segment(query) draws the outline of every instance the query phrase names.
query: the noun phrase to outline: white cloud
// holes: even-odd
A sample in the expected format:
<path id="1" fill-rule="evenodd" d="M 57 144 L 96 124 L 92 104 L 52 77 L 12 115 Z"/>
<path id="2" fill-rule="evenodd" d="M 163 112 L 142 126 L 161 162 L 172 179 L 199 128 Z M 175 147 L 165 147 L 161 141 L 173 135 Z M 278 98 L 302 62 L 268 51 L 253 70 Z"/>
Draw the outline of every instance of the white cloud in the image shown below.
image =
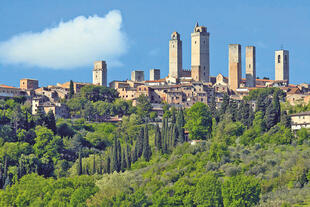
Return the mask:
<path id="1" fill-rule="evenodd" d="M 107 60 L 108 67 L 122 65 L 118 58 L 127 51 L 127 43 L 126 34 L 121 30 L 122 18 L 120 11 L 114 10 L 108 13 L 105 17 L 93 16 L 88 17 L 80 16 L 66 22 L 60 22 L 58 26 L 52 28 L 48 28 L 39 33 L 34 33 L 30 32 L 16 35 L 4 42 L 0 42 L 0 62 L 4 64 L 21 64 L 29 66 L 35 66 L 43 68 L 62 69 L 67 69 L 86 66 L 87 67 L 91 66 L 94 61 L 99 60 Z"/>

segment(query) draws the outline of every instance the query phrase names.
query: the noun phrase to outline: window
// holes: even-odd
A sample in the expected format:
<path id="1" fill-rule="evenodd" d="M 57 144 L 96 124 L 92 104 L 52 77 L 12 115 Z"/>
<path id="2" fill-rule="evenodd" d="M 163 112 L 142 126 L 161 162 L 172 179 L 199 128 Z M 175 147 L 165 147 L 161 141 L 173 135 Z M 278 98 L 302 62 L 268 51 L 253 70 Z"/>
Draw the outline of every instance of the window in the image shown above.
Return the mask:
<path id="1" fill-rule="evenodd" d="M 249 68 L 251 68 L 251 64 L 249 64 Z"/>
<path id="2" fill-rule="evenodd" d="M 281 57 L 282 56 L 278 55 L 278 63 L 281 63 Z"/>
<path id="3" fill-rule="evenodd" d="M 287 55 L 284 56 L 285 64 L 287 61 Z"/>

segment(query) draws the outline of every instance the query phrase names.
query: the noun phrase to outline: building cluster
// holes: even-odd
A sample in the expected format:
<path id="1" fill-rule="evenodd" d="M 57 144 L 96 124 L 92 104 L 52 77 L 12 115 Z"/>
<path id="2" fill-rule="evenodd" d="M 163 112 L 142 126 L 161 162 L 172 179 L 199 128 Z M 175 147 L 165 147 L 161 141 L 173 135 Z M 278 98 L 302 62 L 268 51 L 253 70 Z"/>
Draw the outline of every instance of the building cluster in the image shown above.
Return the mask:
<path id="1" fill-rule="evenodd" d="M 255 46 L 245 46 L 245 75 L 243 79 L 242 70 L 241 44 L 230 44 L 228 47 L 228 78 L 221 74 L 214 76 L 210 76 L 210 55 L 209 40 L 210 34 L 205 26 L 199 26 L 197 22 L 191 35 L 191 69 L 184 69 L 182 62 L 182 41 L 179 33 L 173 32 L 169 41 L 169 74 L 161 78 L 161 70 L 155 68 L 150 70 L 150 75 L 149 80 L 145 80 L 145 75 L 143 70 L 136 70 L 132 71 L 130 80 L 119 81 L 115 80 L 109 83 L 109 87 L 113 88 L 117 90 L 120 98 L 135 102 L 140 95 L 146 95 L 156 110 L 160 111 L 161 104 L 165 103 L 173 105 L 177 107 L 189 107 L 198 101 L 209 105 L 213 97 L 214 97 L 218 107 L 221 103 L 225 93 L 229 95 L 231 99 L 240 100 L 252 90 L 257 88 L 276 87 L 280 87 L 287 95 L 287 101 L 293 105 L 306 103 L 310 103 L 310 84 L 304 84 L 294 85 L 289 82 L 289 50 L 281 50 L 275 51 L 275 80 L 271 80 L 267 78 L 260 79 L 256 75 L 256 50 Z M 0 97 L 6 97 L 25 96 L 29 97 L 32 102 L 32 113 L 36 114 L 41 111 L 47 112 L 51 110 L 59 117 L 69 117 L 69 113 L 67 107 L 59 101 L 69 96 L 70 82 L 66 82 L 62 84 L 58 83 L 54 85 L 39 87 L 38 80 L 30 79 L 21 79 L 19 88 L 4 85 L 0 85 Z M 93 83 L 83 83 L 73 82 L 74 93 L 78 93 L 83 86 L 92 84 L 95 85 L 107 86 L 107 65 L 105 61 L 95 61 L 92 73 Z"/>
<path id="2" fill-rule="evenodd" d="M 197 22 L 191 35 L 191 70 L 184 69 L 182 63 L 182 41 L 179 33 L 173 32 L 169 41 L 169 73 L 167 77 L 160 78 L 160 69 L 151 69 L 149 81 L 144 79 L 144 71 L 132 71 L 131 80 L 121 81 L 111 81 L 110 86 L 118 91 L 121 98 L 134 101 L 142 94 L 148 96 L 151 102 L 155 104 L 164 102 L 185 107 L 189 107 L 196 102 L 202 102 L 209 104 L 213 95 L 219 106 L 225 93 L 229 94 L 232 99 L 240 100 L 252 90 L 257 88 L 272 87 L 280 87 L 288 94 L 287 99 L 294 104 L 297 100 L 301 102 L 309 102 L 309 84 L 293 85 L 289 83 L 289 51 L 285 50 L 281 50 L 275 51 L 275 80 L 271 80 L 266 78 L 260 79 L 256 77 L 256 50 L 255 46 L 245 46 L 245 79 L 242 75 L 241 44 L 230 44 L 228 48 L 229 57 L 228 58 L 228 78 L 219 73 L 217 76 L 210 76 L 210 61 L 209 40 L 210 34 L 205 26 L 199 26 Z"/>

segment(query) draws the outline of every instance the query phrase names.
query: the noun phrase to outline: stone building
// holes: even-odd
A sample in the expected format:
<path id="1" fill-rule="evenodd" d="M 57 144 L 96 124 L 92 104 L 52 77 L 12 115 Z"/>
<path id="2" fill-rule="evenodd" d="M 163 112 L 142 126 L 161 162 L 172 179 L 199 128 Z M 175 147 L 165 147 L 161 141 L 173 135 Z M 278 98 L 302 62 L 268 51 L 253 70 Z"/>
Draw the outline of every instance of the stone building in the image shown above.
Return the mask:
<path id="1" fill-rule="evenodd" d="M 196 24 L 193 33 L 191 33 L 191 75 L 194 81 L 210 82 L 209 81 L 210 69 L 209 48 L 209 32 L 207 32 L 207 28 L 203 26 L 199 26 L 197 22 Z"/>
<path id="2" fill-rule="evenodd" d="M 12 98 L 18 96 L 25 96 L 27 95 L 26 92 L 25 92 L 19 88 L 13 87 L 14 86 L 9 86 L 1 84 L 0 85 L 0 98 Z"/>
<path id="3" fill-rule="evenodd" d="M 38 80 L 32 79 L 21 79 L 20 82 L 20 89 L 25 90 L 34 90 L 38 88 Z"/>
<path id="4" fill-rule="evenodd" d="M 169 77 L 172 78 L 177 79 L 181 77 L 182 71 L 182 42 L 180 38 L 180 34 L 176 32 L 174 32 L 171 34 L 171 38 L 169 42 Z"/>
<path id="5" fill-rule="evenodd" d="M 144 80 L 144 71 L 134 70 L 133 72 L 132 70 L 131 76 L 131 80 L 135 82 L 143 82 Z"/>
<path id="6" fill-rule="evenodd" d="M 87 85 L 93 85 L 90 83 L 85 83 L 77 82 L 73 82 L 74 93 L 79 93 L 82 87 L 86 86 Z M 61 87 L 59 88 L 68 89 L 69 91 L 70 87 L 70 81 L 64 83 L 63 84 L 57 83 L 56 87 Z"/>
<path id="7" fill-rule="evenodd" d="M 93 83 L 94 85 L 107 86 L 107 65 L 105 61 L 97 61 L 94 63 L 93 74 Z"/>
<path id="8" fill-rule="evenodd" d="M 296 113 L 298 114 L 292 114 L 291 117 L 291 127 L 292 131 L 294 131 L 298 130 L 302 128 L 306 128 L 309 129 L 310 127 L 310 111 L 305 111 L 307 112 Z"/>
<path id="9" fill-rule="evenodd" d="M 160 69 L 151 69 L 150 72 L 150 81 L 153 81 L 161 79 L 160 78 Z"/>
<path id="10" fill-rule="evenodd" d="M 229 76 L 228 83 L 229 87 L 231 90 L 235 90 L 240 87 L 241 77 L 242 79 L 241 62 L 241 45 L 239 44 L 230 44 L 229 47 Z"/>
<path id="11" fill-rule="evenodd" d="M 246 87 L 255 87 L 256 85 L 256 50 L 254 46 L 247 46 L 246 49 Z"/>
<path id="12" fill-rule="evenodd" d="M 65 104 L 59 103 L 55 103 L 48 101 L 43 97 L 37 97 L 32 99 L 32 115 L 35 115 L 39 113 L 40 112 L 42 112 L 46 114 L 50 111 L 52 111 L 54 114 L 56 118 L 68 118 L 70 117 L 68 108 Z"/>
<path id="13" fill-rule="evenodd" d="M 289 84 L 289 51 L 287 50 L 277 50 L 279 51 L 275 51 L 275 80 L 287 80 Z"/>

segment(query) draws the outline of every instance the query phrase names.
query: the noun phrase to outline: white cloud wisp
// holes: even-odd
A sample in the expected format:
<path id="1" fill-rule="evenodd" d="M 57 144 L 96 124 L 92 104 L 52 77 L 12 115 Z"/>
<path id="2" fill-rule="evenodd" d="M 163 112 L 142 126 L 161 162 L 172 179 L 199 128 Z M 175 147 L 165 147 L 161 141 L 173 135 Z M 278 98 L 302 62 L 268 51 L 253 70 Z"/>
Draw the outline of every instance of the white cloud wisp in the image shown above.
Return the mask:
<path id="1" fill-rule="evenodd" d="M 19 34 L 4 42 L 0 42 L 0 62 L 4 64 L 20 64 L 28 66 L 34 66 L 42 68 L 61 69 L 70 69 L 78 67 L 88 66 L 97 60 L 106 60 L 111 67 L 121 65 L 118 58 L 127 51 L 127 41 L 126 34 L 121 30 L 122 18 L 120 11 L 114 10 L 108 13 L 105 17 L 93 16 L 88 17 L 80 16 L 66 22 L 60 22 L 59 25 L 53 28 L 48 28 L 39 33 L 31 33 L 33 32 Z"/>

